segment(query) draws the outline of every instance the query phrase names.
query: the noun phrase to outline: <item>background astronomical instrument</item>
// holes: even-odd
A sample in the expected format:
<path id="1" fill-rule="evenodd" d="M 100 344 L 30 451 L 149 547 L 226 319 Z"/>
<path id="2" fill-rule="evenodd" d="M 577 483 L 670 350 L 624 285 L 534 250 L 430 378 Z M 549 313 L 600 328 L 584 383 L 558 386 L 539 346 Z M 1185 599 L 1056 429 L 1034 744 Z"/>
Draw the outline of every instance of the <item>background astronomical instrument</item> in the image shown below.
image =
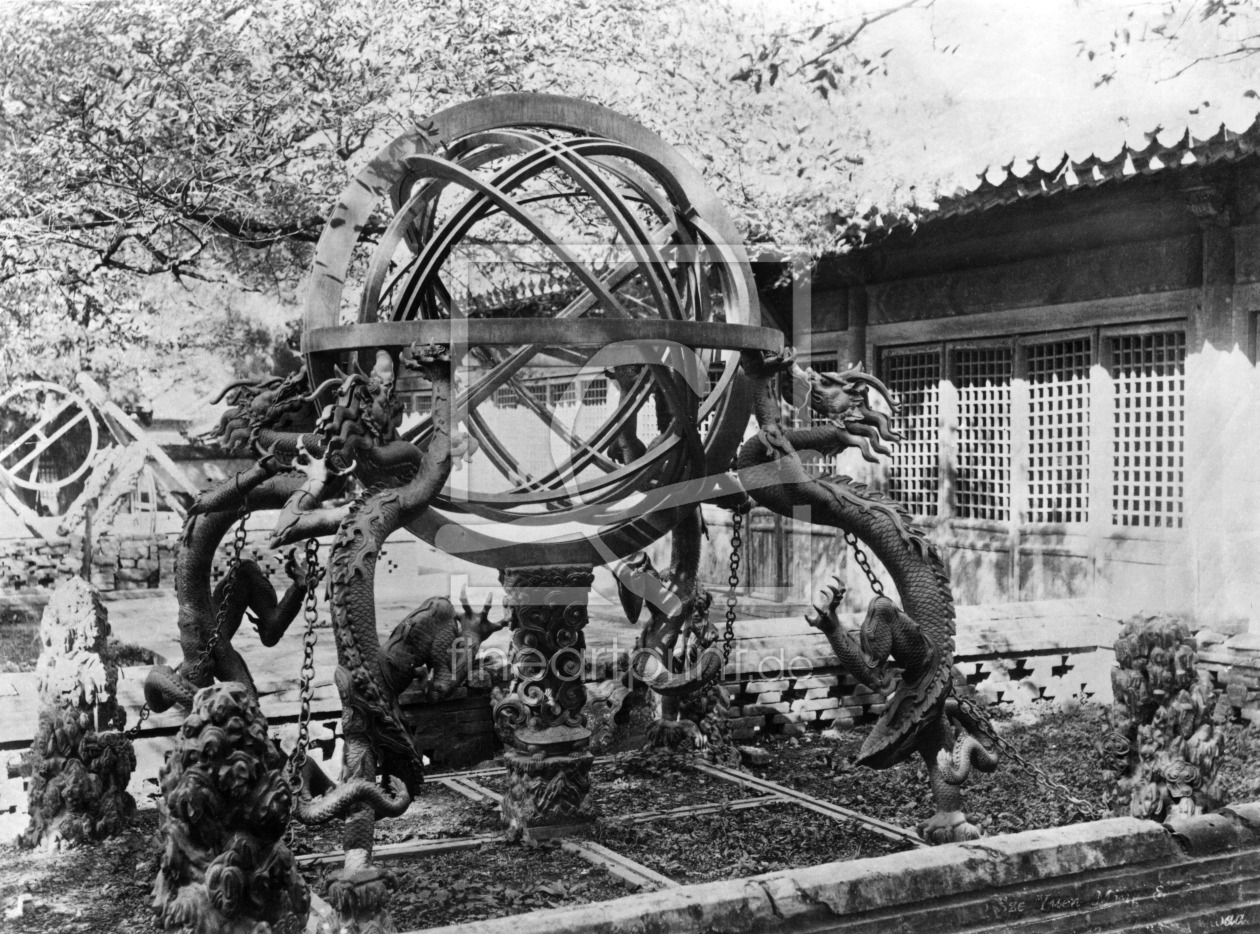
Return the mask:
<path id="1" fill-rule="evenodd" d="M 356 353 L 368 369 L 378 347 L 395 354 L 414 343 L 449 344 L 459 365 L 458 414 L 489 468 L 458 474 L 411 530 L 446 553 L 498 568 L 522 564 L 603 565 L 641 549 L 671 529 L 696 499 L 667 495 L 727 471 L 748 423 L 751 405 L 739 367 L 740 350 L 780 350 L 782 334 L 761 327 L 752 271 L 733 224 L 698 172 L 660 138 L 632 120 L 595 104 L 555 96 L 515 94 L 481 99 L 443 111 L 391 143 L 351 182 L 340 199 L 319 242 L 305 315 L 303 349 L 316 385 Z M 564 423 L 547 398 L 538 399 L 529 377 L 584 380 L 623 363 L 637 366 L 615 405 L 593 424 Z M 547 431 L 554 456 L 547 471 L 527 471 L 487 410 L 505 396 L 514 400 L 514 433 Z M 524 308 L 483 310 L 478 295 L 534 276 L 550 282 L 549 301 Z M 610 444 L 643 411 L 656 415 L 659 433 L 645 452 L 624 462 L 609 457 Z M 426 415 L 403 434 L 423 446 L 432 428 Z M 394 213 L 384 220 L 377 214 L 387 199 Z"/>
<path id="2" fill-rule="evenodd" d="M 0 398 L 0 482 L 37 494 L 54 515 L 58 492 L 82 478 L 91 465 L 98 447 L 99 431 L 93 411 L 82 397 L 56 384 L 36 381 L 17 384 Z"/>

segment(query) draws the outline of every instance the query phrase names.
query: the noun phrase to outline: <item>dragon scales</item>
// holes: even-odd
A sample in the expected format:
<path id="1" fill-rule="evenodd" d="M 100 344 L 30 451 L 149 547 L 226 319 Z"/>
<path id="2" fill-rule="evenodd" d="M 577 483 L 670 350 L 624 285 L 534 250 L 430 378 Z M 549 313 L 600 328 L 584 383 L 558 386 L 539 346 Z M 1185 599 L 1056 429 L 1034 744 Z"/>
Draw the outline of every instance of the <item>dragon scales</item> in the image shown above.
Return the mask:
<path id="1" fill-rule="evenodd" d="M 975 737 L 982 727 L 953 697 L 954 606 L 948 579 L 939 555 L 900 507 L 844 477 L 815 477 L 804 468 L 799 451 L 830 455 L 855 446 L 868 461 L 875 461 L 875 453 L 891 454 L 885 443 L 898 440 L 886 417 L 869 406 L 868 392 L 875 390 L 896 410 L 890 393 L 879 381 L 855 369 L 838 374 L 819 374 L 796 367 L 791 349 L 777 355 L 744 354 L 743 369 L 758 384 L 753 408 L 761 431 L 742 445 L 736 464 L 741 485 L 759 505 L 791 518 L 806 507 L 813 522 L 833 526 L 867 546 L 889 571 L 902 602 L 902 608 L 880 592 L 871 602 L 857 641 L 842 628 L 835 612 L 845 591 L 838 583 L 828 586 L 807 621 L 826 635 L 845 670 L 873 690 L 890 692 L 894 684 L 883 667 L 890 657 L 903 671 L 886 708 L 864 742 L 856 763 L 874 768 L 889 768 L 918 753 L 926 763 L 936 811 L 918 830 L 929 843 L 976 839 L 981 831 L 965 814 L 961 786 L 973 767 L 987 772 L 997 767 L 997 755 Z M 808 428 L 787 428 L 783 423 L 776 378 L 781 372 L 809 385 L 811 409 L 831 423 Z"/>
<path id="2" fill-rule="evenodd" d="M 258 462 L 202 494 L 188 509 L 175 568 L 175 587 L 179 613 L 178 623 L 184 660 L 176 670 L 162 664 L 152 668 L 145 682 L 146 702 L 159 713 L 176 704 L 190 710 L 195 691 L 218 681 L 239 681 L 254 698 L 257 693 L 247 665 L 230 643 L 249 608 L 264 645 L 275 645 L 300 610 L 308 585 L 304 569 L 290 557 L 285 569 L 294 582 L 279 599 L 267 578 L 254 561 L 241 561 L 232 579 L 225 578 L 212 590 L 211 581 L 216 548 L 244 511 L 281 508 L 302 487 L 298 476 L 282 471 L 278 457 L 273 451 L 260 458 Z M 220 446 L 231 452 L 249 451 L 261 429 L 277 432 L 313 418 L 312 397 L 305 392 L 306 375 L 304 369 L 286 378 L 230 385 L 219 396 L 229 394 L 231 405 L 215 433 Z"/>
<path id="3" fill-rule="evenodd" d="M 415 471 L 421 455 L 413 445 L 394 436 L 397 414 L 392 391 L 392 364 L 385 354 L 381 372 L 342 374 L 308 394 L 305 368 L 287 377 L 232 384 L 223 391 L 231 405 L 214 434 L 219 446 L 231 453 L 261 452 L 257 462 L 202 494 L 189 509 L 176 562 L 175 585 L 183 662 L 176 670 L 160 664 L 150 671 L 145 684 L 146 702 L 159 712 L 176 705 L 189 710 L 195 691 L 216 681 L 238 681 L 256 698 L 254 682 L 242 657 L 230 644 L 248 608 L 264 645 L 275 645 L 300 610 L 308 584 L 303 567 L 290 556 L 284 567 L 294 583 L 279 597 L 255 561 L 240 561 L 230 585 L 227 577 L 212 589 L 211 580 L 217 546 L 244 512 L 281 510 L 269 544 L 273 549 L 335 532 L 350 508 L 339 500 L 354 478 L 365 484 L 392 482 Z M 335 400 L 316 418 L 318 400 L 336 384 Z"/>
<path id="4" fill-rule="evenodd" d="M 396 695 L 407 679 L 395 676 L 377 635 L 374 574 L 381 547 L 390 534 L 419 517 L 445 484 L 452 467 L 452 427 L 451 362 L 445 347 L 429 346 L 401 359 L 404 364 L 422 372 L 433 386 L 433 432 L 419 468 L 403 485 L 375 487 L 353 504 L 336 532 L 329 568 L 330 604 L 339 660 L 335 680 L 342 702 L 345 746 L 341 789 L 375 782 L 378 776 L 391 783 L 393 794 L 388 802 L 360 802 L 346 809 L 338 805 L 336 813 L 346 812 L 344 869 L 330 880 L 328 899 L 339 914 L 339 930 L 379 931 L 388 927 L 387 899 L 395 883 L 391 874 L 371 864 L 375 819 L 384 813 L 395 814 L 405 809 L 422 778 L 422 762 L 403 723 Z"/>
<path id="5" fill-rule="evenodd" d="M 291 816 L 308 824 L 349 816 L 347 871 L 334 879 L 329 894 L 346 924 L 359 920 L 363 931 L 378 922 L 389 880 L 368 864 L 374 819 L 404 811 L 419 778 L 419 764 L 398 716 L 397 684 L 385 678 L 375 626 L 372 569 L 384 538 L 418 514 L 445 482 L 451 463 L 448 412 L 435 414 L 436 432 L 426 454 L 396 435 L 400 411 L 394 395 L 393 361 L 381 352 L 372 373 L 342 374 L 307 395 L 305 374 L 232 387 L 231 407 L 218 428 L 222 446 L 230 450 L 260 450 L 259 462 L 202 495 L 190 508 L 177 566 L 180 637 L 186 658 L 177 669 L 155 666 L 145 683 L 146 699 L 159 711 L 176 704 L 193 710 L 180 735 L 192 751 L 169 760 L 161 775 L 166 799 L 160 831 L 165 846 L 153 903 L 166 924 L 200 924 L 209 929 L 252 930 L 253 923 L 305 913 L 304 883 L 289 871 L 273 879 L 262 863 L 252 864 L 241 855 L 252 847 L 277 866 L 292 864 L 281 835 Z M 233 730 L 235 721 L 264 725 L 250 671 L 230 642 L 249 607 L 264 644 L 275 644 L 300 609 L 310 582 L 290 556 L 288 569 L 295 582 L 278 601 L 263 573 L 249 561 L 211 592 L 214 549 L 242 512 L 279 508 L 272 548 L 336 532 L 329 571 L 340 667 L 336 679 L 343 696 L 346 746 L 344 780 L 334 788 L 309 762 L 293 795 L 278 771 L 284 758 L 263 732 Z M 403 360 L 429 373 L 442 399 L 449 399 L 449 358 L 430 347 L 418 362 Z M 336 396 L 316 420 L 313 404 L 334 383 Z M 483 614 L 460 622 L 480 635 L 492 630 Z M 341 499 L 355 481 L 369 491 L 351 504 Z M 227 885 L 244 886 L 248 897 L 228 896 Z M 270 907 L 279 897 L 286 907 L 276 916 Z M 378 765 L 388 786 L 376 782 Z"/>
<path id="6" fill-rule="evenodd" d="M 760 431 L 742 445 L 736 463 L 735 489 L 714 503 L 743 512 L 749 501 L 792 519 L 807 508 L 812 522 L 833 526 L 871 549 L 891 575 L 904 606 L 879 593 L 871 602 L 858 641 L 843 630 L 836 613 L 845 591 L 838 581 L 828 586 L 807 621 L 826 635 L 842 665 L 858 682 L 893 696 L 865 742 L 857 762 L 873 768 L 889 768 L 918 753 L 927 765 L 936 812 L 918 828 L 927 842 L 938 843 L 978 838 L 980 829 L 965 815 L 961 787 L 973 768 L 991 772 L 998 756 L 975 736 L 985 727 L 952 696 L 954 608 L 948 579 L 938 554 L 900 507 L 844 477 L 814 477 L 802 463 L 800 451 L 829 455 L 853 447 L 872 463 L 896 438 L 887 417 L 869 407 L 868 393 L 873 389 L 896 408 L 883 384 L 858 370 L 824 375 L 796 367 L 791 348 L 779 354 L 745 353 L 741 364 L 755 384 L 754 411 Z M 699 557 L 699 515 L 685 519 L 674 531 L 672 569 L 658 574 L 643 555 L 628 560 L 620 579 L 623 606 L 632 621 L 639 616 L 646 596 L 651 615 L 640 641 L 632 673 L 663 697 L 665 713 L 678 719 L 656 724 L 655 731 L 671 742 L 686 736 L 703 749 L 703 703 L 696 712 L 686 712 L 689 697 L 712 698 L 725 662 L 706 614 L 712 600 L 695 578 Z M 781 373 L 809 386 L 811 409 L 831 423 L 799 429 L 784 426 L 777 385 Z M 883 667 L 890 657 L 903 672 L 896 686 Z M 691 639 L 699 651 L 677 650 Z"/>

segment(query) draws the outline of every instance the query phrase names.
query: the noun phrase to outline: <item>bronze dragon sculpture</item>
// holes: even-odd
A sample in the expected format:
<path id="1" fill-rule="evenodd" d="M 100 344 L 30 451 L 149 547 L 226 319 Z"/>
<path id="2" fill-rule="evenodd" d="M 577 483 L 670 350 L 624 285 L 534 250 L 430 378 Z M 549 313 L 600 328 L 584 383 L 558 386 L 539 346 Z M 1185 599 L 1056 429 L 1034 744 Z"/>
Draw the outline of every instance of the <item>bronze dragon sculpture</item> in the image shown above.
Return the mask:
<path id="1" fill-rule="evenodd" d="M 632 624 L 637 622 L 646 606 L 649 613 L 631 658 L 629 675 L 661 696 L 661 717 L 647 727 L 649 745 L 674 748 L 689 745 L 699 750 L 704 757 L 728 765 L 738 765 L 739 754 L 730 741 L 726 714 L 732 702 L 728 692 L 717 681 L 718 670 L 708 669 L 705 679 L 698 681 L 690 676 L 705 659 L 722 657 L 715 648 L 719 635 L 709 618 L 712 596 L 698 579 L 702 531 L 700 508 L 692 507 L 672 533 L 671 566 L 664 574 L 658 571 L 645 553 L 636 554 L 625 562 L 618 575 L 618 590 L 624 612 Z"/>
<path id="2" fill-rule="evenodd" d="M 212 591 L 211 582 L 216 549 L 244 510 L 279 509 L 300 489 L 301 480 L 282 469 L 278 455 L 269 452 L 253 465 L 203 493 L 188 510 L 175 563 L 175 588 L 179 611 L 178 625 L 184 661 L 176 670 L 164 665 L 155 666 L 146 678 L 145 697 L 151 708 L 160 712 L 176 704 L 190 709 L 194 692 L 216 680 L 241 682 L 253 697 L 257 693 L 247 665 L 230 643 L 249 609 L 264 645 L 275 645 L 301 609 L 308 585 L 304 569 L 289 555 L 285 568 L 294 583 L 279 598 L 263 571 L 251 560 L 240 561 L 233 579 L 224 578 Z M 236 383 L 224 390 L 233 404 L 221 421 L 217 433 L 221 447 L 239 453 L 263 427 L 273 425 L 275 430 L 300 422 L 304 412 L 313 422 L 312 396 L 307 393 L 304 369 L 290 377 L 250 383 Z"/>
<path id="3" fill-rule="evenodd" d="M 285 569 L 294 582 L 279 598 L 256 562 L 241 560 L 231 581 L 226 578 L 210 589 L 216 548 L 244 511 L 281 510 L 270 544 L 273 549 L 337 531 L 350 506 L 340 499 L 355 478 L 366 484 L 383 482 L 415 472 L 421 453 L 411 444 L 395 437 L 399 411 L 392 393 L 392 371 L 387 381 L 372 373 L 343 374 L 308 393 L 305 368 L 287 377 L 234 383 L 218 395 L 232 403 L 215 432 L 220 448 L 240 454 L 256 448 L 262 455 L 256 463 L 202 494 L 189 509 L 176 562 L 175 582 L 183 663 L 175 670 L 161 664 L 150 671 L 144 688 L 149 707 L 160 712 L 176 704 L 189 709 L 194 691 L 215 681 L 239 681 L 256 697 L 254 682 L 244 661 L 231 644 L 248 608 L 264 645 L 275 645 L 300 610 L 308 585 L 303 568 L 290 553 Z M 335 400 L 321 411 L 315 405 L 335 385 Z"/>
<path id="4" fill-rule="evenodd" d="M 336 532 L 329 568 L 330 605 L 339 661 L 335 680 L 343 705 L 344 754 L 342 784 L 374 782 L 378 776 L 391 782 L 398 802 L 407 802 L 422 780 L 423 763 L 402 720 L 397 697 L 411 680 L 385 656 L 377 633 L 374 585 L 375 564 L 388 536 L 421 515 L 446 482 L 463 439 L 452 439 L 451 361 L 445 347 L 430 346 L 401 357 L 404 365 L 420 371 L 433 385 L 433 430 L 419 464 L 402 485 L 380 483 L 354 502 Z M 344 838 L 345 868 L 330 881 L 328 896 L 344 925 L 369 931 L 382 920 L 387 895 L 394 883 L 391 875 L 371 864 L 374 822 L 382 811 L 367 802 L 349 809 Z M 392 374 L 386 387 L 392 394 Z"/>
<path id="5" fill-rule="evenodd" d="M 457 613 L 451 601 L 444 597 L 431 597 L 398 624 L 383 647 L 382 672 L 392 693 L 399 697 L 414 681 L 419 680 L 424 699 L 431 702 L 448 697 L 467 681 L 475 663 L 477 650 L 485 639 L 506 626 L 507 621 L 492 621 L 488 618 L 493 596 L 489 596 L 480 613 L 473 610 L 465 594 L 462 600 L 462 613 Z"/>
<path id="6" fill-rule="evenodd" d="M 863 684 L 890 695 L 888 705 L 864 742 L 857 762 L 873 768 L 888 768 L 918 753 L 927 765 L 936 811 L 918 830 L 927 841 L 937 843 L 979 837 L 979 829 L 965 815 L 961 787 L 973 768 L 989 772 L 997 766 L 997 754 L 976 737 L 985 731 L 973 708 L 953 696 L 954 605 L 948 579 L 939 555 L 901 507 L 845 477 L 815 477 L 804 467 L 800 452 L 830 455 L 855 447 L 868 462 L 891 452 L 887 445 L 898 440 L 888 417 L 871 407 L 869 394 L 875 391 L 896 411 L 895 399 L 882 383 L 856 368 L 837 374 L 821 374 L 799 368 L 790 349 L 780 354 L 744 354 L 742 368 L 755 384 L 754 411 L 760 431 L 743 443 L 735 462 L 734 491 L 715 503 L 742 512 L 752 502 L 792 519 L 808 508 L 813 523 L 833 526 L 874 551 L 892 578 L 904 606 L 879 593 L 871 602 L 858 641 L 843 630 L 836 613 L 845 591 L 838 580 L 827 587 L 807 621 L 827 636 L 843 668 Z M 684 734 L 702 749 L 701 724 L 725 661 L 706 616 L 711 599 L 695 579 L 701 526 L 698 516 L 687 518 L 675 531 L 671 571 L 659 575 L 643 555 L 628 560 L 619 579 L 624 609 L 633 621 L 639 616 L 646 595 L 651 616 L 640 639 L 631 673 L 664 697 L 663 709 L 678 720 L 657 726 L 656 733 L 671 743 Z M 781 373 L 809 387 L 811 411 L 828 423 L 798 428 L 786 427 L 777 384 Z M 678 651 L 679 638 L 689 632 L 698 637 L 699 652 Z M 902 672 L 897 680 L 884 667 L 890 658 Z"/>
<path id="7" fill-rule="evenodd" d="M 833 526 L 870 548 L 892 577 L 903 607 L 879 593 L 871 602 L 857 642 L 842 628 L 835 613 L 844 591 L 838 582 L 825 588 L 823 598 L 806 620 L 826 635 L 844 668 L 863 684 L 890 694 L 888 704 L 862 745 L 857 764 L 886 769 L 918 753 L 927 765 L 936 811 L 918 830 L 927 841 L 935 843 L 978 838 L 980 830 L 964 813 L 961 786 L 973 767 L 990 772 L 997 764 L 997 754 L 976 738 L 983 726 L 953 696 L 954 606 L 948 578 L 938 553 L 901 507 L 845 477 L 814 477 L 802 465 L 800 451 L 829 455 L 855 446 L 868 461 L 890 452 L 886 443 L 899 440 L 886 416 L 871 407 L 869 393 L 876 392 L 896 411 L 892 395 L 879 381 L 856 368 L 837 374 L 819 374 L 796 367 L 791 350 L 779 355 L 744 355 L 743 369 L 759 384 L 753 407 L 761 431 L 743 444 L 736 461 L 740 484 L 758 504 L 790 518 L 806 507 L 814 523 Z M 829 423 L 801 428 L 784 427 L 776 377 L 782 372 L 809 384 L 811 410 Z M 903 672 L 896 683 L 884 670 L 890 657 Z"/>
<path id="8" fill-rule="evenodd" d="M 434 417 L 435 428 L 425 452 L 396 434 L 402 410 L 395 397 L 393 360 L 381 352 L 371 373 L 342 374 L 308 394 L 304 377 L 231 386 L 233 405 L 218 427 L 223 444 L 233 450 L 258 449 L 260 461 L 201 496 L 190 510 L 177 563 L 177 591 L 184 662 L 177 669 L 155 666 L 145 683 L 146 698 L 154 709 L 193 706 L 195 692 L 218 681 L 239 682 L 252 703 L 258 695 L 244 661 L 230 644 L 248 606 L 265 644 L 274 644 L 300 610 L 309 582 L 291 557 L 288 566 L 294 583 L 279 600 L 254 562 L 240 562 L 234 575 L 210 591 L 213 551 L 243 511 L 280 509 L 271 540 L 273 548 L 335 532 L 328 572 L 331 610 L 339 663 L 335 681 L 343 701 L 344 766 L 341 784 L 334 786 L 307 761 L 291 814 L 309 824 L 346 816 L 346 869 L 332 880 L 328 894 L 344 924 L 370 931 L 379 923 L 391 879 L 369 864 L 375 819 L 405 811 L 421 778 L 421 763 L 399 714 L 397 695 L 412 679 L 385 667 L 391 663 L 376 634 L 373 570 L 385 538 L 421 513 L 444 484 L 451 468 L 450 362 L 443 348 L 428 348 L 402 362 L 422 371 L 433 381 L 439 405 Z M 164 857 L 159 910 L 169 914 L 175 893 L 200 884 L 206 869 L 180 856 L 181 846 Z M 497 626 L 468 610 L 459 631 L 477 642 Z M 175 819 L 163 831 L 173 842 L 191 831 Z M 317 414 L 316 403 L 334 385 L 335 398 Z M 428 647 L 436 651 L 448 642 L 442 630 Z M 356 482 L 365 490 L 355 499 L 345 496 Z M 425 657 L 441 680 L 440 661 Z"/>

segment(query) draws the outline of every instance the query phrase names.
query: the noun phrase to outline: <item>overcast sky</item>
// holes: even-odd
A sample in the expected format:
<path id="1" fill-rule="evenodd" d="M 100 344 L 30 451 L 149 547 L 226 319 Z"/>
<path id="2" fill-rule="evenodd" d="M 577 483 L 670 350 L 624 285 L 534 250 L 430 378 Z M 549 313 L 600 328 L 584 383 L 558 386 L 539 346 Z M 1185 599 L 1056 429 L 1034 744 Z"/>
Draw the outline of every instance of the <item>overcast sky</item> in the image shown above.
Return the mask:
<path id="1" fill-rule="evenodd" d="M 891 47 L 889 80 L 875 84 L 864 105 L 872 124 L 903 139 L 907 173 L 948 179 L 945 188 L 974 183 L 976 171 L 1041 154 L 1043 166 L 1053 165 L 1065 150 L 1078 159 L 1093 153 L 1110 158 L 1124 142 L 1145 146 L 1145 132 L 1163 125 L 1162 141 L 1170 142 L 1188 127 L 1195 136 L 1209 136 L 1223 122 L 1236 131 L 1249 127 L 1260 107 L 1245 91 L 1260 90 L 1260 57 L 1228 63 L 1202 62 L 1174 78 L 1194 57 L 1222 51 L 1257 22 L 1237 20 L 1229 31 L 1198 21 L 1203 2 L 1178 2 L 1189 15 L 1177 21 L 1177 40 L 1169 44 L 1151 36 L 1140 42 L 1144 24 L 1168 4 L 1119 0 L 937 0 L 929 10 L 903 10 L 869 28 L 867 54 Z M 803 4 L 790 9 L 760 0 L 734 0 L 737 6 L 757 6 L 770 23 L 860 22 L 864 12 L 881 11 L 896 3 L 849 0 Z M 1115 31 L 1129 27 L 1132 39 L 1123 58 L 1090 62 L 1076 44 L 1083 40 L 1104 51 Z M 1116 67 L 1115 80 L 1095 88 L 1099 74 Z"/>

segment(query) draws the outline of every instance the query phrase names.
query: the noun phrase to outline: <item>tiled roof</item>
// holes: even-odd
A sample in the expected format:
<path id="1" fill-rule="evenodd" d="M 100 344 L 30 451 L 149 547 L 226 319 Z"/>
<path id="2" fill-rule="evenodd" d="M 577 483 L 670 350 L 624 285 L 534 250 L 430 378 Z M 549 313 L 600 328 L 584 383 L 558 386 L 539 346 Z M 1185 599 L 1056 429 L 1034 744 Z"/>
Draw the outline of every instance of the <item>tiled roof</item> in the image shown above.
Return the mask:
<path id="1" fill-rule="evenodd" d="M 466 313 L 481 313 L 490 312 L 517 303 L 533 300 L 543 300 L 565 294 L 573 289 L 574 283 L 568 279 L 567 273 L 550 275 L 545 273 L 524 276 L 516 282 L 493 288 L 468 297 L 466 301 Z M 601 266 L 597 273 L 603 271 Z"/>
<path id="2" fill-rule="evenodd" d="M 1132 178 L 1225 162 L 1236 162 L 1260 150 L 1260 121 L 1259 117 L 1242 133 L 1230 131 L 1223 124 L 1213 136 L 1203 140 L 1192 137 L 1188 130 L 1172 145 L 1162 145 L 1158 139 L 1159 131 L 1147 134 L 1150 141 L 1145 148 L 1139 150 L 1125 144 L 1113 158 L 1105 159 L 1092 154 L 1077 163 L 1065 153 L 1053 168 L 1042 168 L 1035 158 L 1026 174 L 1016 175 L 1012 163 L 1003 167 L 1004 177 L 997 185 L 989 181 L 987 169 L 979 175 L 980 183 L 974 188 L 938 198 L 938 207 L 920 216 L 920 222 L 976 213 L 1000 206 L 1066 191 L 1098 187 Z"/>

